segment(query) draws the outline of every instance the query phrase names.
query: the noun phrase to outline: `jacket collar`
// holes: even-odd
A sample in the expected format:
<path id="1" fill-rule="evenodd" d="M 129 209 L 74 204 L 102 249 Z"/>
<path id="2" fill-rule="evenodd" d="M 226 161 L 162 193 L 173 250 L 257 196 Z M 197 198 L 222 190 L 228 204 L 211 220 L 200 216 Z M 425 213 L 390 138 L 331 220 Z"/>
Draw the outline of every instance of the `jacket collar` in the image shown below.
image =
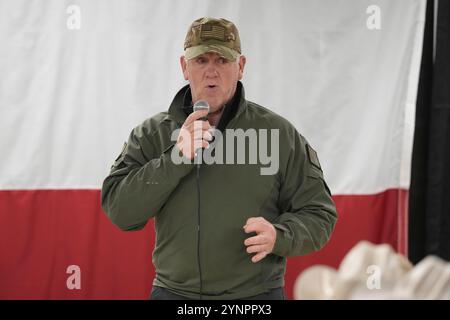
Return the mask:
<path id="1" fill-rule="evenodd" d="M 189 84 L 179 90 L 175 96 L 169 108 L 168 112 L 168 116 L 177 122 L 181 125 L 192 111 L 193 108 L 191 98 L 191 92 Z M 246 104 L 244 88 L 241 82 L 238 80 L 235 96 L 226 104 L 217 128 L 222 131 L 230 121 L 232 119 L 239 116 L 246 108 Z"/>

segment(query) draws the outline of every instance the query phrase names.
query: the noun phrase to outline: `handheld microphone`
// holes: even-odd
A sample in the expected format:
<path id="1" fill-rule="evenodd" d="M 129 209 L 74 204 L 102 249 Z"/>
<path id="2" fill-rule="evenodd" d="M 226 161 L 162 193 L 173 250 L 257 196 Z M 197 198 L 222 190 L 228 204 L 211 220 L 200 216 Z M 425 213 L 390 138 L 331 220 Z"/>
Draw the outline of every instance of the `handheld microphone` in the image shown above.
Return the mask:
<path id="1" fill-rule="evenodd" d="M 210 108 L 208 102 L 204 100 L 200 100 L 196 102 L 193 107 L 193 112 L 195 112 L 199 110 L 208 110 L 208 113 Z M 198 150 L 196 150 L 197 164 L 198 169 L 199 167 L 201 162 L 202 152 L 198 152 Z M 207 116 L 203 116 L 205 117 L 199 118 L 199 120 L 208 121 L 208 120 Z"/>
<path id="2" fill-rule="evenodd" d="M 208 102 L 204 100 L 199 100 L 194 104 L 193 109 L 194 112 L 200 110 L 208 110 L 208 113 L 210 108 Z M 208 121 L 207 116 L 200 118 L 200 120 Z"/>

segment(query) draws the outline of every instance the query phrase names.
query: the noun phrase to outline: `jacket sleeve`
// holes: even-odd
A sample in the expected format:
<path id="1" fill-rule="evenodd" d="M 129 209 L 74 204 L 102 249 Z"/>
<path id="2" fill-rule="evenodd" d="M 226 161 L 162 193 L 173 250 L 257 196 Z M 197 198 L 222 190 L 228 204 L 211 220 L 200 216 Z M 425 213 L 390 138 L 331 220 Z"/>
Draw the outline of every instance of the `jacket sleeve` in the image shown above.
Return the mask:
<path id="1" fill-rule="evenodd" d="M 175 164 L 171 159 L 172 148 L 177 148 L 174 143 L 160 154 L 156 153 L 154 144 L 141 126 L 133 129 L 128 140 L 122 152 L 113 165 L 110 173 L 103 182 L 101 200 L 103 209 L 112 222 L 124 231 L 132 231 L 142 229 L 150 218 L 154 217 L 163 206 L 182 178 L 190 172 L 194 166 L 193 164 Z"/>
<path id="2" fill-rule="evenodd" d="M 304 255 L 321 249 L 328 241 L 334 228 L 337 218 L 337 212 L 328 187 L 324 180 L 323 175 L 317 155 L 304 138 L 294 129 L 290 141 L 292 141 L 288 157 L 281 174 L 281 182 L 278 206 L 281 213 L 273 223 L 276 230 L 276 241 L 272 253 L 283 257 Z"/>

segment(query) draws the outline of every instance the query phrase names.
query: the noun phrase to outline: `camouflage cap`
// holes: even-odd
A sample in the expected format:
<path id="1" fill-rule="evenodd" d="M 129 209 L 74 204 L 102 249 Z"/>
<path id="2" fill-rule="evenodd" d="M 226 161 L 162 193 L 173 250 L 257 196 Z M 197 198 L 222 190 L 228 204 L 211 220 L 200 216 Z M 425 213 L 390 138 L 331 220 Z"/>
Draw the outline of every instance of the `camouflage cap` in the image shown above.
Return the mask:
<path id="1" fill-rule="evenodd" d="M 236 59 L 241 52 L 240 40 L 238 31 L 235 25 L 231 22 L 225 19 L 217 19 L 215 18 L 205 17 L 196 20 L 192 23 L 187 33 L 184 45 L 185 55 L 186 59 L 192 59 L 207 52 L 214 52 L 227 59 L 233 61 Z"/>

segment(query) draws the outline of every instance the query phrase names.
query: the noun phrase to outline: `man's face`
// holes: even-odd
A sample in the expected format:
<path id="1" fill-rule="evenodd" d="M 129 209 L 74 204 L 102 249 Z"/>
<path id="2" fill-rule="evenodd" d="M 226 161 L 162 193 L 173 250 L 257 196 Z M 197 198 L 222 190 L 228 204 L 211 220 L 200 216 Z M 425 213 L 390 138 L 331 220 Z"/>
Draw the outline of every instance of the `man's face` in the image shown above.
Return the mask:
<path id="1" fill-rule="evenodd" d="M 242 79 L 244 67 L 246 60 L 244 56 L 240 56 L 236 61 L 230 61 L 220 56 L 216 53 L 206 53 L 192 59 L 186 60 L 183 55 L 180 59 L 181 65 L 185 80 L 189 80 L 192 95 L 192 99 L 194 103 L 199 100 L 206 100 L 210 106 L 210 112 L 212 113 L 217 111 L 234 96 L 236 89 L 238 80 Z"/>

